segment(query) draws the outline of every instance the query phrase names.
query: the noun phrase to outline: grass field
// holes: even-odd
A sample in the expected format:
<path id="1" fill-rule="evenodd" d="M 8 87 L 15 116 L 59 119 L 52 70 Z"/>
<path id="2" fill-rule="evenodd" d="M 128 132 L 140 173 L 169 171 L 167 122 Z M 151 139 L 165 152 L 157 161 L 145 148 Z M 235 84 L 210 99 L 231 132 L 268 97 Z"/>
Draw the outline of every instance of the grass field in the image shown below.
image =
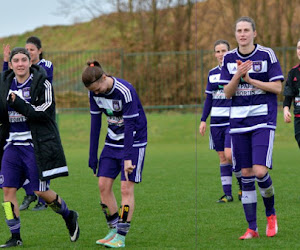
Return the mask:
<path id="1" fill-rule="evenodd" d="M 279 233 L 276 237 L 270 239 L 265 236 L 266 221 L 262 201 L 258 194 L 258 224 L 261 238 L 248 241 L 239 241 L 238 237 L 244 233 L 247 227 L 241 203 L 237 199 L 237 185 L 233 185 L 234 202 L 227 204 L 217 204 L 216 200 L 222 195 L 219 173 L 219 166 L 217 154 L 208 149 L 208 135 L 202 137 L 197 134 L 199 114 L 187 113 L 164 112 L 148 114 L 148 144 L 142 182 L 136 186 L 136 208 L 130 231 L 126 239 L 126 247 L 130 249 L 293 249 L 300 248 L 300 243 L 297 237 L 300 201 L 298 192 L 299 188 L 298 173 L 299 151 L 293 137 L 293 126 L 284 124 L 279 113 L 278 126 L 274 150 L 274 169 L 271 173 L 276 193 L 276 208 L 278 217 Z M 21 212 L 23 248 L 34 249 L 97 249 L 102 247 L 96 245 L 95 241 L 107 233 L 106 223 L 99 205 L 99 195 L 96 178 L 88 167 L 89 127 L 90 121 L 88 113 L 71 113 L 59 115 L 59 125 L 69 167 L 70 176 L 66 178 L 59 178 L 51 181 L 51 188 L 64 198 L 70 208 L 79 211 L 81 235 L 79 239 L 75 244 L 70 242 L 63 220 L 50 209 L 38 212 L 26 211 Z M 10 235 L 4 219 L 4 212 L 1 207 L 0 218 L 1 222 L 0 231 L 0 243 L 4 242 Z M 115 185 L 116 197 L 120 201 L 119 180 Z M 25 192 L 21 189 L 18 193 L 19 202 L 23 197 Z M 103 144 L 105 129 L 101 137 L 101 144 Z"/>

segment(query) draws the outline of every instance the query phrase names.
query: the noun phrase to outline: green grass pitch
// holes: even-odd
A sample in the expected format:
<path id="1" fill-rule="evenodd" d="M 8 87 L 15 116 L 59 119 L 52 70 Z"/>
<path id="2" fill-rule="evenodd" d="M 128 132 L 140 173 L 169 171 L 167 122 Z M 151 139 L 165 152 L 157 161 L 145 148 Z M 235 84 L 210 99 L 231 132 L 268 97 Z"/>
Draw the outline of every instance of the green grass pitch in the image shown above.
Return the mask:
<path id="1" fill-rule="evenodd" d="M 222 195 L 222 190 L 219 175 L 219 164 L 216 152 L 208 149 L 208 131 L 205 137 L 198 135 L 198 128 L 200 115 L 189 112 L 148 113 L 148 144 L 142 182 L 135 187 L 136 206 L 130 231 L 126 239 L 126 248 L 133 249 L 293 249 L 300 248 L 300 243 L 297 236 L 298 228 L 300 200 L 299 185 L 299 151 L 293 136 L 293 124 L 283 124 L 281 112 L 278 117 L 278 127 L 275 138 L 275 144 L 273 154 L 273 164 L 274 168 L 271 172 L 276 194 L 275 199 L 278 218 L 279 234 L 275 237 L 270 239 L 265 236 L 266 221 L 262 199 L 258 193 L 258 225 L 261 238 L 248 241 L 241 241 L 237 238 L 244 233 L 247 227 L 241 203 L 237 199 L 237 186 L 233 176 L 234 183 L 233 188 L 234 202 L 227 204 L 217 204 L 216 200 Z M 29 210 L 21 212 L 21 232 L 24 245 L 22 249 L 98 249 L 102 247 L 95 244 L 96 240 L 104 236 L 107 232 L 106 223 L 99 204 L 99 193 L 97 185 L 97 178 L 93 176 L 92 170 L 88 168 L 88 155 L 90 118 L 88 112 L 84 113 L 59 114 L 59 126 L 69 168 L 70 176 L 56 179 L 51 181 L 51 186 L 67 203 L 70 209 L 78 210 L 81 233 L 79 240 L 74 243 L 70 242 L 67 230 L 62 219 L 49 208 L 43 211 L 35 212 Z M 0 244 L 4 243 L 10 236 L 5 220 L 3 208 L 0 208 Z M 120 201 L 119 179 L 117 179 L 114 187 L 118 201 Z M 23 188 L 18 193 L 18 199 L 21 203 L 24 194 Z M 102 147 L 106 129 L 101 132 L 100 145 Z M 107 122 L 103 122 L 104 128 Z"/>

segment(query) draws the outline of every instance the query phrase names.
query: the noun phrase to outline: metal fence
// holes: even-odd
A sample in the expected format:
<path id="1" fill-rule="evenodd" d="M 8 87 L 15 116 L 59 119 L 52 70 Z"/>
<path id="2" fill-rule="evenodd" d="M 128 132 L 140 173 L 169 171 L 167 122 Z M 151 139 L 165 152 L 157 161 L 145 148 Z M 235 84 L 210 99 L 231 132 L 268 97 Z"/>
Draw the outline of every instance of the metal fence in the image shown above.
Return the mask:
<path id="1" fill-rule="evenodd" d="M 46 59 L 52 61 L 54 66 L 54 73 L 53 84 L 55 92 L 57 107 L 59 110 L 86 109 L 89 107 L 87 92 L 81 81 L 81 74 L 85 67 L 88 60 L 98 60 L 108 74 L 125 79 L 131 83 L 136 89 L 145 109 L 164 109 L 202 106 L 205 99 L 205 93 L 207 74 L 210 69 L 216 66 L 216 60 L 214 56 L 213 51 L 203 50 L 176 52 L 172 51 L 166 52 L 125 53 L 122 49 L 113 49 L 111 50 L 56 52 L 46 53 Z M 295 48 L 273 48 L 281 64 L 285 78 L 290 68 L 299 62 L 297 57 Z M 279 95 L 279 101 L 283 100 L 282 95 Z"/>

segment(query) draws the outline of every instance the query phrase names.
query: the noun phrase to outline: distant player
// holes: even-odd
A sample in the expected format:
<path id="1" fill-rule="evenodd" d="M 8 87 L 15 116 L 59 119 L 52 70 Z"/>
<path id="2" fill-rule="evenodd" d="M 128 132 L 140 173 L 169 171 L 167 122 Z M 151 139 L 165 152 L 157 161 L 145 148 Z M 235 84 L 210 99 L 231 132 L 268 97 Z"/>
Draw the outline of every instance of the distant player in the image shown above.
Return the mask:
<path id="1" fill-rule="evenodd" d="M 147 141 L 147 122 L 145 114 L 137 93 L 131 84 L 124 80 L 107 75 L 97 61 L 86 63 L 88 65 L 82 74 L 82 80 L 89 93 L 91 119 L 90 148 L 89 164 L 95 175 L 99 164 L 98 172 L 101 206 L 106 218 L 109 229 L 109 233 L 102 239 L 95 242 L 98 244 L 114 248 L 125 247 L 125 237 L 130 228 L 130 224 L 134 210 L 134 185 L 142 181 L 142 174 Z M 98 149 L 102 112 L 107 116 L 108 128 L 104 147 L 98 162 Z M 112 189 L 114 181 L 121 172 L 121 190 L 122 200 L 120 209 L 118 214 L 118 209 L 117 202 Z"/>
<path id="2" fill-rule="evenodd" d="M 38 37 L 32 36 L 26 40 L 25 48 L 29 51 L 31 59 L 31 63 L 37 65 L 41 67 L 46 71 L 49 82 L 52 83 L 53 77 L 53 66 L 52 62 L 43 58 L 43 52 L 41 40 Z M 35 195 L 33 190 L 28 180 L 26 180 L 23 186 L 24 190 L 25 190 L 26 194 L 22 203 L 20 206 L 20 211 L 27 209 L 31 203 L 37 200 L 37 196 Z M 8 61 L 10 54 L 10 47 L 8 44 L 4 46 L 3 52 L 4 56 L 3 71 L 8 70 Z M 46 202 L 40 197 L 38 197 L 38 202 L 32 210 L 37 211 L 43 210 L 47 208 Z M 50 184 L 50 180 L 49 182 L 48 184 Z"/>
<path id="3" fill-rule="evenodd" d="M 292 102 L 294 102 L 294 126 L 295 138 L 298 144 L 298 145 L 300 149 L 300 90 L 300 62 L 299 64 L 295 66 L 289 71 L 288 76 L 284 90 L 284 94 L 285 98 L 283 104 L 284 120 L 287 124 L 291 122 L 291 115 L 290 110 Z M 300 38 L 297 43 L 297 50 L 296 48 L 298 58 L 300 61 Z"/>
<path id="4" fill-rule="evenodd" d="M 216 150 L 218 154 L 220 162 L 220 167 L 221 181 L 224 194 L 217 202 L 224 203 L 231 202 L 233 201 L 232 192 L 232 169 L 231 146 L 231 140 L 229 132 L 229 117 L 231 101 L 230 99 L 226 99 L 224 92 L 224 86 L 219 84 L 222 63 L 224 54 L 229 51 L 230 47 L 228 42 L 225 40 L 217 40 L 214 45 L 215 56 L 218 61 L 218 66 L 217 66 L 209 71 L 206 92 L 207 97 L 206 98 L 199 128 L 200 134 L 204 136 L 206 129 L 206 121 L 209 115 L 211 116 L 210 127 L 210 148 Z M 237 198 L 241 199 L 241 170 L 234 172 L 238 181 L 240 188 Z"/>
<path id="5" fill-rule="evenodd" d="M 61 215 L 64 220 L 69 231 L 70 239 L 73 242 L 77 240 L 79 236 L 78 215 L 76 211 L 69 210 L 65 201 L 52 190 L 50 190 L 47 184 L 47 180 L 58 177 L 68 175 L 68 169 L 57 125 L 55 121 L 55 105 L 53 88 L 42 68 L 35 65 L 31 65 L 29 52 L 24 48 L 16 48 L 12 49 L 9 60 L 10 70 L 0 73 L 0 155 L 1 167 L 0 182 L 2 185 L 4 198 L 2 204 L 5 214 L 6 223 L 9 228 L 11 233 L 11 237 L 7 242 L 0 246 L 2 248 L 19 246 L 23 244 L 20 232 L 21 225 L 19 209 L 16 195 L 17 191 L 23 184 L 26 179 L 29 180 L 34 191 L 37 195 L 42 197 L 55 212 Z"/>
<path id="6" fill-rule="evenodd" d="M 249 226 L 245 234 L 240 239 L 249 239 L 259 237 L 257 227 L 256 211 L 257 203 L 257 197 L 255 187 L 255 179 L 264 202 L 267 219 L 266 235 L 269 237 L 275 236 L 278 230 L 277 223 L 277 219 L 274 206 L 274 190 L 271 178 L 268 172 L 272 167 L 272 155 L 277 115 L 277 96 L 282 90 L 281 84 L 284 79 L 279 62 L 273 50 L 254 43 L 254 39 L 256 36 L 256 30 L 254 20 L 248 17 L 241 17 L 236 21 L 235 28 L 235 36 L 239 47 L 225 54 L 222 69 L 220 82 L 225 84 L 224 89 L 227 98 L 232 98 L 230 117 L 230 132 L 232 140 L 233 162 L 235 166 L 242 169 L 242 202 L 247 222 Z"/>

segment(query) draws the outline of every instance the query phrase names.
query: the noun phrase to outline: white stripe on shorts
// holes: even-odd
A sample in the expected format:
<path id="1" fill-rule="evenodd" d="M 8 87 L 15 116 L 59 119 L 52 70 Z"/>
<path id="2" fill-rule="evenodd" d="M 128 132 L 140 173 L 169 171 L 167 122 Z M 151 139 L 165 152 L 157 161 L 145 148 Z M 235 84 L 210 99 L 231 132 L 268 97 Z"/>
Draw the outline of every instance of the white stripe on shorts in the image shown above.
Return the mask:
<path id="1" fill-rule="evenodd" d="M 135 182 L 141 182 L 141 169 L 143 161 L 145 154 L 145 148 L 139 148 L 139 153 L 137 165 L 136 167 L 137 169 L 136 168 Z"/>
<path id="2" fill-rule="evenodd" d="M 47 191 L 47 185 L 46 181 L 43 181 L 39 180 L 39 190 L 37 191 Z"/>
<path id="3" fill-rule="evenodd" d="M 272 163 L 272 156 L 273 148 L 274 140 L 275 132 L 274 130 L 270 130 L 269 141 L 269 145 L 266 158 L 266 165 L 269 169 L 271 167 Z"/>

